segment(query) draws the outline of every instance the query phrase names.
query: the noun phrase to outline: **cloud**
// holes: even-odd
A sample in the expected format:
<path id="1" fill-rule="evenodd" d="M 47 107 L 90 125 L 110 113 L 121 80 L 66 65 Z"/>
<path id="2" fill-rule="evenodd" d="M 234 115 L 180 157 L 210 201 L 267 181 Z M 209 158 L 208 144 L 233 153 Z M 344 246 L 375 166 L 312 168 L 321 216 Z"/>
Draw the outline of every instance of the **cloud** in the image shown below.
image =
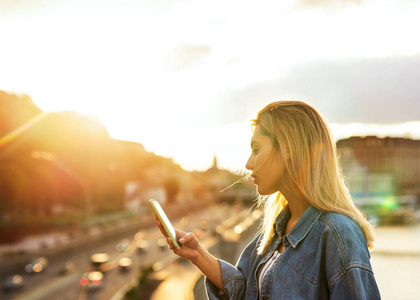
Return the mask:
<path id="1" fill-rule="evenodd" d="M 168 65 L 169 69 L 177 71 L 179 70 L 191 68 L 198 65 L 203 59 L 210 55 L 211 51 L 211 47 L 204 45 L 180 44 L 170 53 L 168 60 Z"/>
<path id="2" fill-rule="evenodd" d="M 360 122 L 367 123 L 389 124 L 420 120 L 420 84 L 420 55 L 407 57 L 392 57 L 377 59 L 365 59 L 338 61 L 320 61 L 298 65 L 291 69 L 287 75 L 271 81 L 260 82 L 229 95 L 224 102 L 225 109 L 221 113 L 220 120 L 225 121 L 230 120 L 237 121 L 245 115 L 253 115 L 266 104 L 273 101 L 291 99 L 307 101 L 324 114 L 329 122 L 340 123 Z"/>

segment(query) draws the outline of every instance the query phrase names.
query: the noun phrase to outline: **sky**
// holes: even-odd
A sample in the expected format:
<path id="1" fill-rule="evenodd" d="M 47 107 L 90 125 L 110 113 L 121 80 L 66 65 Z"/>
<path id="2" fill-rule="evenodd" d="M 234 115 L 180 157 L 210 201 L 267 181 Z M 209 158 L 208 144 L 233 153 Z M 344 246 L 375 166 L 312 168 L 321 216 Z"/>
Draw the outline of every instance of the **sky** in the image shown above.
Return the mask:
<path id="1" fill-rule="evenodd" d="M 173 159 L 187 170 L 203 170 L 211 166 L 215 154 L 221 167 L 233 170 L 242 170 L 250 153 L 249 141 L 252 135 L 250 121 L 265 104 L 279 100 L 302 100 L 314 106 L 326 119 L 336 139 L 357 135 L 398 136 L 420 138 L 420 40 L 417 35 L 420 24 L 420 0 L 286 0 L 278 1 L 216 0 L 210 1 L 190 0 L 0 0 L 0 89 L 9 92 L 28 95 L 40 109 L 47 111 L 71 110 L 96 117 L 114 138 L 139 142 L 149 151 Z"/>

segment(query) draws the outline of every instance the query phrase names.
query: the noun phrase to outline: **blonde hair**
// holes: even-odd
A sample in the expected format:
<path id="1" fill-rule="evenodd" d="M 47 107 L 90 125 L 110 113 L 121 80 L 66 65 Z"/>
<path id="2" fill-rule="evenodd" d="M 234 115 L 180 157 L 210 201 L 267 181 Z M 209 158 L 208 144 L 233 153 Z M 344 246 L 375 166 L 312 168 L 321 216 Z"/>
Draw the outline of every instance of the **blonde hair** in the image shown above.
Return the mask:
<path id="1" fill-rule="evenodd" d="M 292 179 L 293 187 L 302 197 L 302 201 L 324 212 L 335 212 L 346 215 L 355 220 L 361 229 L 369 248 L 373 249 L 374 237 L 371 224 L 366 220 L 366 216 L 355 206 L 344 182 L 336 151 L 336 147 L 329 129 L 322 117 L 316 110 L 305 102 L 297 101 L 278 101 L 268 105 L 261 110 L 253 122 L 254 127 L 259 125 L 262 133 L 270 138 L 276 150 L 281 152 L 282 157 L 289 157 L 285 162 L 286 171 Z M 277 216 L 287 203 L 287 199 L 279 191 L 276 198 L 260 198 L 260 205 L 264 206 L 265 214 L 261 228 L 262 238 L 259 244 L 258 253 L 262 254 L 269 246 L 274 235 L 273 225 Z"/>

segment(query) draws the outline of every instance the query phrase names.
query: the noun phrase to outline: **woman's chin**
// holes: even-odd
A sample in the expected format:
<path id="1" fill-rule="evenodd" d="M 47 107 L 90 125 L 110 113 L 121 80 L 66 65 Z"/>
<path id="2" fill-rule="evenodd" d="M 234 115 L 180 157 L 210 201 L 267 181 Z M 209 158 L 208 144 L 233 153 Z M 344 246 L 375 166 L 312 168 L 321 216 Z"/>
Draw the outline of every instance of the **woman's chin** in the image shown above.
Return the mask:
<path id="1" fill-rule="evenodd" d="M 257 185 L 257 189 L 256 189 L 258 194 L 262 196 L 266 196 L 271 194 L 270 193 L 266 193 L 268 192 L 262 188 L 261 188 L 258 186 Z"/>
<path id="2" fill-rule="evenodd" d="M 277 191 L 278 193 L 278 190 L 274 190 L 268 189 L 258 186 L 257 187 L 257 193 L 262 196 L 268 196 L 276 193 Z"/>

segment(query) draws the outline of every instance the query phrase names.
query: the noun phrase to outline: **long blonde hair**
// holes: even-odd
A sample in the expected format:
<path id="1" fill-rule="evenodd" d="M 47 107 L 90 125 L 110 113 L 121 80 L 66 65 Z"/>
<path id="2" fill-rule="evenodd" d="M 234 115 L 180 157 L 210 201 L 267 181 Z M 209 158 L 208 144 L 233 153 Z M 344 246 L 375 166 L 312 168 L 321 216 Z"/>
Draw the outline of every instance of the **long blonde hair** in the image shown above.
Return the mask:
<path id="1" fill-rule="evenodd" d="M 312 107 L 305 102 L 297 101 L 278 101 L 268 105 L 261 110 L 253 122 L 253 126 L 259 125 L 264 135 L 270 138 L 276 150 L 281 152 L 282 157 L 290 158 L 285 161 L 286 169 L 292 180 L 294 189 L 302 195 L 304 202 L 324 212 L 337 212 L 348 216 L 355 220 L 361 229 L 369 248 L 373 249 L 374 236 L 371 224 L 366 220 L 366 216 L 355 206 L 344 182 L 342 172 L 337 158 L 336 149 L 330 130 L 320 114 Z M 274 235 L 273 225 L 277 216 L 287 203 L 287 199 L 279 192 L 276 198 L 260 198 L 260 205 L 264 206 L 265 214 L 261 228 L 262 236 L 257 253 L 262 254 L 269 246 Z"/>

